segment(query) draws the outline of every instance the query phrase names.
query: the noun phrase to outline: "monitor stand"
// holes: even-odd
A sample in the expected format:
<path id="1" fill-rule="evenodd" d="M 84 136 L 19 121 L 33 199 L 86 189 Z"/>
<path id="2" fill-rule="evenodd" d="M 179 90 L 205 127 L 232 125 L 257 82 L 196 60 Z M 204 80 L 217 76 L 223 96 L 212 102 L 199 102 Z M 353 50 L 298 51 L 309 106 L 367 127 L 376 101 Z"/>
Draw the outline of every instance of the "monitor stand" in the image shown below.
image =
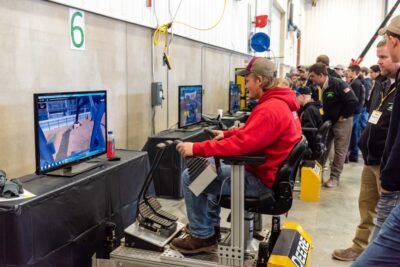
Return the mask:
<path id="1" fill-rule="evenodd" d="M 54 176 L 71 177 L 84 172 L 88 171 L 102 165 L 98 162 L 83 162 L 76 165 L 67 167 L 49 172 L 45 173 L 47 174 L 45 175 Z"/>

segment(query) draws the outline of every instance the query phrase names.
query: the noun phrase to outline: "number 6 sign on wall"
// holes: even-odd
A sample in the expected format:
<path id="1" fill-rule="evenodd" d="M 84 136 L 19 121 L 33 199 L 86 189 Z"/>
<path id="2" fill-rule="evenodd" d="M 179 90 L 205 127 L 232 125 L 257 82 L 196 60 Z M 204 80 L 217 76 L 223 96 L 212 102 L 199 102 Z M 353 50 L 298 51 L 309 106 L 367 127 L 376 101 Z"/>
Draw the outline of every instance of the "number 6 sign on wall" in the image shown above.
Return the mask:
<path id="1" fill-rule="evenodd" d="M 85 19 L 84 12 L 79 10 L 70 8 L 70 41 L 71 49 L 84 50 L 85 50 Z"/>

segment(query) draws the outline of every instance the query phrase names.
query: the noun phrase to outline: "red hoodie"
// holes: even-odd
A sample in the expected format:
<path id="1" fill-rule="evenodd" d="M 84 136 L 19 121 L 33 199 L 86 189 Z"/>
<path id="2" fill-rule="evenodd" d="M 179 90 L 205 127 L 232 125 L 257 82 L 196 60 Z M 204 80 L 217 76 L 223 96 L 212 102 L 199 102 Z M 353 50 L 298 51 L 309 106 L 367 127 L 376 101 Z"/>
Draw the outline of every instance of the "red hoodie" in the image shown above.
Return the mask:
<path id="1" fill-rule="evenodd" d="M 300 139 L 302 131 L 299 119 L 297 113 L 299 106 L 296 100 L 295 93 L 288 88 L 273 88 L 268 90 L 260 97 L 259 102 L 253 110 L 245 125 L 241 128 L 229 130 L 224 132 L 224 139 L 218 141 L 212 140 L 193 144 L 193 155 L 206 157 L 217 156 L 261 155 L 266 156 L 266 161 L 261 165 L 246 165 L 246 170 L 254 174 L 268 187 L 272 187 L 274 182 L 276 173 L 282 163 L 288 156 L 292 149 Z"/>

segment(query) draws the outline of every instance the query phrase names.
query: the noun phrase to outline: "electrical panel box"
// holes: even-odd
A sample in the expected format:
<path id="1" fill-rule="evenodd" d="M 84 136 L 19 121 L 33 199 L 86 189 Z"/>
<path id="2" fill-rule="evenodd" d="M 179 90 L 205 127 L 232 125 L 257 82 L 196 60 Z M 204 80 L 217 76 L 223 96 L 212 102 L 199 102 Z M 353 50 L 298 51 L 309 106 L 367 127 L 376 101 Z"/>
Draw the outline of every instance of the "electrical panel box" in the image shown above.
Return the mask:
<path id="1" fill-rule="evenodd" d="M 160 82 L 153 82 L 151 86 L 151 104 L 154 108 L 154 106 L 158 106 L 162 104 L 162 100 L 164 99 L 163 94 L 162 83 Z"/>

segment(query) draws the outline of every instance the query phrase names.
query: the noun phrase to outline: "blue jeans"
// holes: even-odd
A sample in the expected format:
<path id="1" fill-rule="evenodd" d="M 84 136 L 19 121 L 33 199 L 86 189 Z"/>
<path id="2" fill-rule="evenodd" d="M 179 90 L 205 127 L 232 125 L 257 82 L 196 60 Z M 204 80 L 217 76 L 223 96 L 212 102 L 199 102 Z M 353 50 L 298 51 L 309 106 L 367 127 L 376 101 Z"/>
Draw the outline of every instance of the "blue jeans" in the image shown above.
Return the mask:
<path id="1" fill-rule="evenodd" d="M 400 206 L 396 206 L 391 212 L 389 216 L 385 221 L 379 233 L 376 238 L 367 248 L 356 260 L 351 267 L 365 267 L 372 266 L 376 267 L 383 266 L 381 267 L 396 266 L 400 266 Z"/>
<path id="2" fill-rule="evenodd" d="M 197 198 L 188 187 L 191 183 L 187 168 L 182 174 L 184 195 L 188 219 L 189 221 L 190 232 L 193 237 L 204 239 L 214 235 L 214 226 L 220 224 L 220 212 L 221 208 L 219 204 L 219 195 L 230 195 L 231 189 L 230 185 L 231 167 L 232 166 L 221 163 L 221 167 L 218 172 L 218 176 L 214 180 Z M 257 197 L 265 193 L 273 191 L 272 189 L 267 187 L 255 176 L 249 172 L 245 172 L 245 196 L 250 197 Z"/>
<path id="3" fill-rule="evenodd" d="M 395 207 L 400 205 L 400 191 L 395 191 L 393 192 L 382 192 L 379 200 L 377 206 L 377 216 L 376 220 L 375 229 L 371 239 L 371 241 L 375 239 L 379 232 L 386 219 Z"/>
<path id="4" fill-rule="evenodd" d="M 361 134 L 360 123 L 361 114 L 354 114 L 353 117 L 353 125 L 350 143 L 349 149 L 350 155 L 353 159 L 358 159 L 358 153 L 359 149 L 358 146 L 358 142 L 360 138 Z"/>
<path id="5" fill-rule="evenodd" d="M 362 133 L 366 126 L 368 122 L 369 113 L 367 112 L 367 108 L 365 107 L 363 107 L 361 111 L 360 124 L 360 134 Z"/>

